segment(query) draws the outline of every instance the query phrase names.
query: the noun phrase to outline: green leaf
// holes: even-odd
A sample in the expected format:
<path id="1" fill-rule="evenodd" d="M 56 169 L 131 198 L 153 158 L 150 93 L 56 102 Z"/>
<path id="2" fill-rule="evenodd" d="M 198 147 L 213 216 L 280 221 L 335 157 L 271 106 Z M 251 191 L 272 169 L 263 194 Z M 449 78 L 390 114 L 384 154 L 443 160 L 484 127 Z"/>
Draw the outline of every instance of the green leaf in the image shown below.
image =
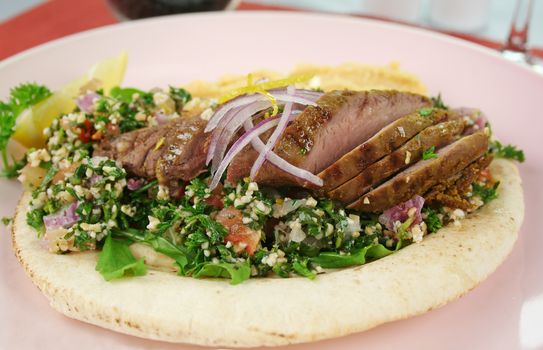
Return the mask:
<path id="1" fill-rule="evenodd" d="M 241 283 L 246 280 L 250 278 L 251 270 L 250 265 L 248 260 L 242 264 L 238 265 L 230 263 L 223 262 L 219 263 L 215 263 L 207 262 L 200 265 L 193 271 L 192 276 L 196 278 L 208 277 L 221 278 L 230 278 L 231 284 L 235 285 Z"/>
<path id="2" fill-rule="evenodd" d="M 498 197 L 497 193 L 497 189 L 500 183 L 496 182 L 493 186 L 489 187 L 481 185 L 477 183 L 472 183 L 473 194 L 478 196 L 482 199 L 485 204 Z"/>
<path id="3" fill-rule="evenodd" d="M 156 251 L 166 255 L 175 260 L 180 269 L 180 274 L 184 276 L 186 267 L 193 258 L 191 254 L 182 247 L 178 247 L 164 238 L 159 236 L 148 235 L 147 237 L 144 236 L 137 230 L 132 229 L 122 230 L 117 230 L 113 231 L 113 234 L 118 237 L 128 238 L 129 240 L 151 246 Z"/>
<path id="4" fill-rule="evenodd" d="M 110 90 L 110 91 L 109 95 L 114 98 L 122 102 L 129 104 L 133 101 L 133 97 L 136 93 L 137 94 L 143 98 L 144 98 L 151 94 L 135 88 L 126 87 L 124 88 L 119 87 L 115 87 Z M 151 95 L 151 100 L 152 100 L 152 96 Z"/>
<path id="5" fill-rule="evenodd" d="M 192 97 L 190 93 L 186 90 L 182 88 L 177 88 L 170 86 L 169 93 L 173 100 L 175 101 L 177 109 L 182 109 L 182 107 L 192 99 Z"/>
<path id="6" fill-rule="evenodd" d="M 7 147 L 9 140 L 13 134 L 17 118 L 20 113 L 26 109 L 38 103 L 51 95 L 51 91 L 47 87 L 32 83 L 23 84 L 11 89 L 9 101 L 5 102 L 0 101 L 0 154 L 2 158 L 3 166 L 3 170 L 0 176 L 13 177 L 17 176 L 17 172 L 24 166 L 24 162 L 19 162 L 14 159 L 12 164 L 10 165 L 8 160 Z"/>
<path id="7" fill-rule="evenodd" d="M 423 152 L 422 159 L 425 160 L 436 158 L 438 158 L 438 156 L 435 152 L 435 146 L 432 146 Z"/>
<path id="8" fill-rule="evenodd" d="M 350 254 L 341 255 L 341 254 L 333 252 L 323 252 L 316 257 L 310 259 L 312 263 L 314 263 L 324 268 L 342 268 L 357 265 L 362 265 L 366 263 L 366 257 L 377 259 L 393 253 L 381 244 L 377 244 L 375 245 L 367 246 L 357 251 Z"/>
<path id="9" fill-rule="evenodd" d="M 95 269 L 101 273 L 105 280 L 109 281 L 115 279 L 121 278 L 125 276 L 140 276 L 146 274 L 146 267 L 143 258 L 138 260 L 133 255 L 125 242 L 113 239 L 111 235 L 107 235 L 102 251 L 99 254 L 99 258 Z"/>
<path id="10" fill-rule="evenodd" d="M 449 110 L 448 106 L 445 105 L 443 101 L 440 92 L 437 97 L 431 97 L 431 100 L 434 108 L 443 109 L 447 110 L 448 108 Z"/>
<path id="11" fill-rule="evenodd" d="M 16 116 L 24 110 L 40 102 L 48 97 L 52 94 L 50 90 L 45 86 L 32 83 L 27 83 L 25 84 L 21 84 L 11 89 L 10 94 L 10 103 L 13 111 Z"/>
<path id="12" fill-rule="evenodd" d="M 525 162 L 525 156 L 523 151 L 519 149 L 515 146 L 510 144 L 503 146 L 500 142 L 496 140 L 490 144 L 490 148 L 496 157 L 500 158 L 511 159 L 515 160 L 519 162 Z"/>
<path id="13" fill-rule="evenodd" d="M 316 275 L 315 273 L 308 268 L 308 259 L 298 260 L 298 259 L 293 262 L 292 267 L 293 268 L 295 272 L 302 276 L 306 277 L 310 279 L 315 279 Z"/>
<path id="14" fill-rule="evenodd" d="M 425 107 L 427 108 L 422 108 L 419 110 L 419 114 L 424 117 L 426 117 L 433 113 L 434 108 L 430 107 Z"/>

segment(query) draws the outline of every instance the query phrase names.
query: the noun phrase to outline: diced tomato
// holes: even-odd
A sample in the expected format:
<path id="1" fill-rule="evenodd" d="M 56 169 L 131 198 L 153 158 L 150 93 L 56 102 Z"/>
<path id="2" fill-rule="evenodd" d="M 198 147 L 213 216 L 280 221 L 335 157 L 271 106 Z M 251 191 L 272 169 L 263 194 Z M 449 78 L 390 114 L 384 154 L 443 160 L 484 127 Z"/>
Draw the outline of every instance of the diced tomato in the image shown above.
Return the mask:
<path id="1" fill-rule="evenodd" d="M 482 170 L 479 175 L 479 180 L 483 181 L 485 180 L 488 182 L 493 183 L 494 181 L 493 177 L 489 168 L 485 168 L 487 169 Z"/>
<path id="2" fill-rule="evenodd" d="M 225 238 L 225 242 L 230 242 L 234 245 L 234 250 L 239 253 L 245 251 L 250 255 L 253 255 L 257 248 L 260 241 L 260 232 L 252 230 L 243 224 L 242 220 L 243 216 L 241 212 L 233 207 L 228 207 L 221 210 L 217 215 L 216 220 L 228 229 L 229 233 Z"/>
<path id="3" fill-rule="evenodd" d="M 90 142 L 94 133 L 94 128 L 92 123 L 87 119 L 85 119 L 82 126 L 80 128 L 80 132 L 78 137 L 82 142 L 86 143 Z"/>

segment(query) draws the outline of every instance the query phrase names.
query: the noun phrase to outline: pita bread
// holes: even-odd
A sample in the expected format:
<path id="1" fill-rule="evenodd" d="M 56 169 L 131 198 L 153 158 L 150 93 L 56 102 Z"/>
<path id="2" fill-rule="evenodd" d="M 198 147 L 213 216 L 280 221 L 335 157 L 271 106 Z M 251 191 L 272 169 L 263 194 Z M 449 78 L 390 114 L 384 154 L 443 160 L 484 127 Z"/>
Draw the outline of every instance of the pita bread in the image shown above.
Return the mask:
<path id="1" fill-rule="evenodd" d="M 269 346 L 312 341 L 340 336 L 369 329 L 383 323 L 420 314 L 457 298 L 476 286 L 498 267 L 511 251 L 523 218 L 524 208 L 520 176 L 514 163 L 503 160 L 495 160 L 492 165 L 493 174 L 501 181 L 498 198 L 463 220 L 461 227 L 449 226 L 394 254 L 369 264 L 320 275 L 313 281 L 303 278 L 277 279 L 254 279 L 233 287 L 225 280 L 197 279 L 180 277 L 164 271 L 150 271 L 146 276 L 106 282 L 95 269 L 97 253 L 58 255 L 48 253 L 36 237 L 36 233 L 26 224 L 26 206 L 29 199 L 28 192 L 20 201 L 13 227 L 13 246 L 17 256 L 29 276 L 50 301 L 53 308 L 70 317 L 116 331 L 152 339 L 218 346 Z"/>

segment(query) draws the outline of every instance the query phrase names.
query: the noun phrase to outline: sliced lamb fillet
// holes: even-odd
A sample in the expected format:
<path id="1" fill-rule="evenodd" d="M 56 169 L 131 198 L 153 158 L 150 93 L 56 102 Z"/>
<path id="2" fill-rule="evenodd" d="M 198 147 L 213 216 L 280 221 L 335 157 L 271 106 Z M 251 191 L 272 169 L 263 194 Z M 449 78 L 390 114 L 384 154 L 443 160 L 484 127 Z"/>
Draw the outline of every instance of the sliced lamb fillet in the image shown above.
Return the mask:
<path id="1" fill-rule="evenodd" d="M 111 159 L 116 159 L 121 157 L 133 148 L 133 145 L 139 133 L 141 133 L 145 129 L 141 129 L 122 134 L 116 138 L 110 139 L 106 139 L 102 141 L 94 146 L 93 156 L 98 156 L 107 157 Z"/>
<path id="2" fill-rule="evenodd" d="M 361 173 L 337 188 L 329 192 L 327 196 L 333 199 L 346 203 L 351 203 L 365 193 L 395 174 L 421 159 L 424 151 L 433 146 L 439 148 L 447 145 L 452 142 L 461 134 L 465 127 L 465 123 L 463 119 L 457 119 L 450 121 L 441 123 L 426 128 L 412 138 L 398 149 L 365 169 Z"/>
<path id="3" fill-rule="evenodd" d="M 446 206 L 452 208 L 458 208 L 468 212 L 472 211 L 479 206 L 475 203 L 471 202 L 467 199 L 467 194 L 472 191 L 472 183 L 477 180 L 483 170 L 487 169 L 494 157 L 487 155 L 478 159 L 460 172 L 442 181 L 431 188 L 424 196 L 426 204 L 433 206 Z"/>
<path id="4" fill-rule="evenodd" d="M 133 144 L 132 149 L 122 156 L 117 159 L 128 172 L 141 177 L 151 178 L 155 176 L 149 176 L 143 166 L 145 160 L 149 152 L 156 147 L 160 139 L 168 132 L 168 128 L 163 125 L 153 127 L 144 129 L 145 130 L 138 134 Z"/>
<path id="5" fill-rule="evenodd" d="M 430 106 L 430 100 L 425 96 L 409 93 L 393 91 L 377 91 L 373 90 L 364 92 L 342 91 L 333 91 L 325 94 L 317 102 L 317 106 L 307 107 L 287 128 L 274 149 L 275 153 L 290 163 L 313 173 L 318 173 L 333 163 L 346 153 L 367 140 L 385 126 L 405 115 L 424 107 Z M 308 187 L 310 185 L 277 168 L 266 161 L 258 173 L 255 180 L 260 184 L 279 186 L 286 185 L 294 185 Z M 247 146 L 232 162 L 227 172 L 227 181 L 234 183 L 249 175 L 252 166 L 258 155 L 251 146 Z"/>
<path id="6" fill-rule="evenodd" d="M 175 139 L 177 134 L 184 132 L 185 125 L 188 119 L 184 118 L 176 118 L 167 124 L 166 133 L 161 138 L 157 140 L 155 147 L 151 148 L 147 154 L 143 163 L 142 168 L 148 178 L 152 178 L 156 176 L 156 171 L 157 163 L 161 157 L 167 150 L 169 145 L 175 143 Z"/>
<path id="7" fill-rule="evenodd" d="M 466 136 L 455 142 L 441 149 L 437 152 L 438 158 L 420 161 L 398 174 L 375 189 L 364 195 L 346 207 L 350 209 L 357 209 L 364 212 L 381 212 L 395 205 L 408 200 L 417 194 L 421 195 L 441 180 L 459 172 L 471 163 L 486 153 L 488 149 L 489 137 L 483 132 L 479 132 Z"/>
<path id="8" fill-rule="evenodd" d="M 175 180 L 189 181 L 201 173 L 206 169 L 205 162 L 211 134 L 204 131 L 207 122 L 198 117 L 194 118 L 186 119 L 184 124 L 178 129 L 171 143 L 169 140 L 164 151 L 160 157 L 156 165 L 156 176 L 160 183 L 169 184 Z"/>
<path id="9" fill-rule="evenodd" d="M 367 167 L 399 147 L 421 131 L 430 126 L 445 120 L 458 117 L 444 110 L 438 109 L 433 109 L 430 113 L 422 115 L 417 111 L 398 119 L 387 125 L 368 140 L 343 156 L 319 174 L 319 177 L 323 179 L 324 185 L 320 190 L 325 191 L 329 191 L 336 188 L 356 176 Z"/>

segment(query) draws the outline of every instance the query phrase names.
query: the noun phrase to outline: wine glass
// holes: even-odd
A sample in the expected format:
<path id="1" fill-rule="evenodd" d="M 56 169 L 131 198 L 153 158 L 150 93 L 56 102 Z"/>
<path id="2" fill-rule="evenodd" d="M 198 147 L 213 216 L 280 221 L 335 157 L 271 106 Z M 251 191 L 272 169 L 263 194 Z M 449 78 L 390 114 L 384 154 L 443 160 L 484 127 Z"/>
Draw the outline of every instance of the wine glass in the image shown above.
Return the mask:
<path id="1" fill-rule="evenodd" d="M 504 57 L 513 61 L 529 65 L 537 72 L 543 74 L 543 62 L 542 60 L 531 55 L 530 54 L 527 47 L 528 37 L 533 7 L 533 0 L 517 0 L 516 6 L 509 34 L 507 39 L 504 45 L 500 51 Z"/>

